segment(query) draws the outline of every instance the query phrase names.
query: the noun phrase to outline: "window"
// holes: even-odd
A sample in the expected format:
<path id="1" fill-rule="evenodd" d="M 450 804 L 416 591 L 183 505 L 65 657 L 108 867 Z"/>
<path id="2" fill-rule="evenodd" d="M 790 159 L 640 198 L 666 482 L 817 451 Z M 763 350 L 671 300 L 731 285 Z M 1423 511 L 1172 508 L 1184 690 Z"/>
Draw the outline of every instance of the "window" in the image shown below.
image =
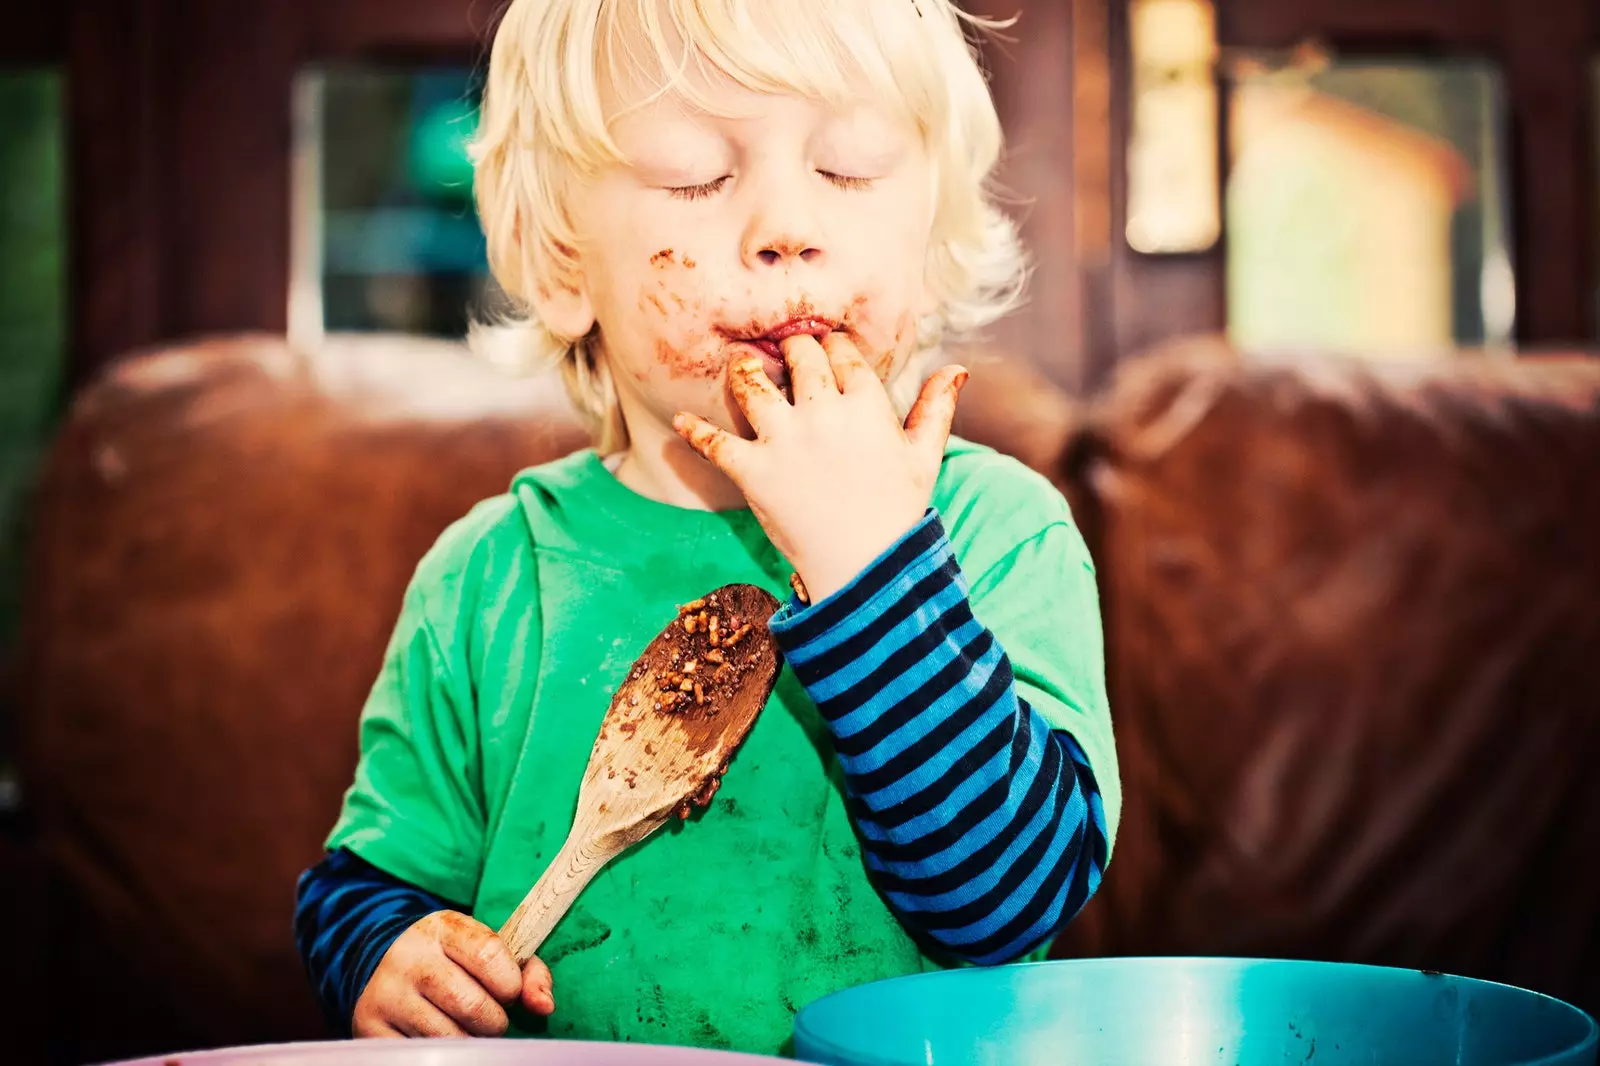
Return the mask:
<path id="1" fill-rule="evenodd" d="M 1230 335 L 1242 348 L 1313 349 L 1378 356 L 1437 353 L 1461 346 L 1509 346 L 1516 316 L 1513 278 L 1501 77 L 1490 65 L 1471 61 L 1325 60 L 1277 71 L 1241 62 L 1231 104 L 1232 164 L 1225 201 L 1228 237 L 1227 290 Z"/>
<path id="2" fill-rule="evenodd" d="M 293 272 L 290 315 L 291 333 L 299 340 L 313 338 L 323 331 L 395 331 L 446 337 L 463 337 L 471 317 L 495 298 L 485 259 L 484 242 L 472 201 L 472 174 L 465 147 L 474 130 L 479 90 L 470 71 L 463 68 L 412 69 L 345 66 L 304 71 L 296 85 Z"/>

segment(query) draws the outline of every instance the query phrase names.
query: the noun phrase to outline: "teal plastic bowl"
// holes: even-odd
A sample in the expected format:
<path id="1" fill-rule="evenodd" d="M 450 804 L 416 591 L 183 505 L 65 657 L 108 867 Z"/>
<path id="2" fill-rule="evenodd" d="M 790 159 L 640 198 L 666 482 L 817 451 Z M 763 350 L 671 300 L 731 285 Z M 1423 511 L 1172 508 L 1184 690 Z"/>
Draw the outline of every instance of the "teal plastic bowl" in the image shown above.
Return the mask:
<path id="1" fill-rule="evenodd" d="M 794 1024 L 797 1058 L 826 1066 L 1275 1066 L 1533 1066 L 1594 1066 L 1600 1030 L 1587 1014 L 1560 1000 L 1506 985 L 1419 971 L 1335 963 L 1209 958 L 1119 958 L 1069 961 L 932 973 L 874 983 L 829 996 L 801 1010 Z"/>

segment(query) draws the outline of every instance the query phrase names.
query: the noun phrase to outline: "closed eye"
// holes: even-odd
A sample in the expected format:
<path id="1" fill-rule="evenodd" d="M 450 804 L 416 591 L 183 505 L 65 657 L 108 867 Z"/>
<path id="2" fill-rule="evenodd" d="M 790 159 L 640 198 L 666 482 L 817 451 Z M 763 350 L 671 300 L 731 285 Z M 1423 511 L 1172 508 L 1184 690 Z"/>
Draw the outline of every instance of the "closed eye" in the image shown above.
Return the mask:
<path id="1" fill-rule="evenodd" d="M 872 187 L 872 179 L 846 176 L 831 172 L 818 170 L 819 174 L 832 184 L 843 189 L 859 191 Z"/>
<path id="2" fill-rule="evenodd" d="M 671 187 L 667 190 L 670 196 L 679 199 L 691 201 L 707 198 L 720 191 L 731 178 L 731 175 L 725 175 L 710 182 L 696 185 L 677 187 Z"/>
<path id="3" fill-rule="evenodd" d="M 667 188 L 668 194 L 675 198 L 690 201 L 707 198 L 719 192 L 731 179 L 731 175 L 725 175 L 710 182 L 694 185 Z M 830 183 L 839 188 L 854 191 L 861 191 L 870 188 L 873 183 L 872 179 L 842 175 L 820 169 L 817 173 Z"/>

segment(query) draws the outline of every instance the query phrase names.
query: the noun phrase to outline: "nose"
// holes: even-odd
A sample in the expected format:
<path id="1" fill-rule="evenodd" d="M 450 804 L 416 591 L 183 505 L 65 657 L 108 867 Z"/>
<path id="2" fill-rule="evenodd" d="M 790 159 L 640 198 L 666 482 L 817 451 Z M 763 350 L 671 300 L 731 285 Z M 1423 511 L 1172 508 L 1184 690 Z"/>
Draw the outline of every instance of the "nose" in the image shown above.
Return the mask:
<path id="1" fill-rule="evenodd" d="M 825 242 L 819 217 L 814 205 L 815 192 L 805 180 L 768 180 L 757 190 L 752 190 L 757 205 L 750 216 L 743 239 L 743 258 L 750 269 L 784 268 L 802 264 L 817 265 L 825 260 Z"/>
<path id="2" fill-rule="evenodd" d="M 805 241 L 784 237 L 780 237 L 766 243 L 756 251 L 755 256 L 760 263 L 769 266 L 776 266 L 794 260 L 809 263 L 815 262 L 822 254 L 819 248 L 809 245 Z"/>

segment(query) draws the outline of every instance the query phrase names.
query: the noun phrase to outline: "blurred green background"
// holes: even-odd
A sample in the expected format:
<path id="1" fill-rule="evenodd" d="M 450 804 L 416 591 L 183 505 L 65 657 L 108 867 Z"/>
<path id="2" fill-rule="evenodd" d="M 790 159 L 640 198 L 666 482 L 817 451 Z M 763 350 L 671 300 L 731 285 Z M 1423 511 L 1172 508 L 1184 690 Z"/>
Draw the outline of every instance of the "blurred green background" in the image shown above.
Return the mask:
<path id="1" fill-rule="evenodd" d="M 51 70 L 7 70 L 0 73 L 0 161 L 0 261 L 5 264 L 4 283 L 0 285 L 0 672 L 15 650 L 26 502 L 40 459 L 60 411 L 64 377 L 65 289 L 64 147 L 61 78 Z M 6 797 L 8 752 L 0 745 L 0 807 Z M 0 736 L 10 715 L 0 706 Z"/>

